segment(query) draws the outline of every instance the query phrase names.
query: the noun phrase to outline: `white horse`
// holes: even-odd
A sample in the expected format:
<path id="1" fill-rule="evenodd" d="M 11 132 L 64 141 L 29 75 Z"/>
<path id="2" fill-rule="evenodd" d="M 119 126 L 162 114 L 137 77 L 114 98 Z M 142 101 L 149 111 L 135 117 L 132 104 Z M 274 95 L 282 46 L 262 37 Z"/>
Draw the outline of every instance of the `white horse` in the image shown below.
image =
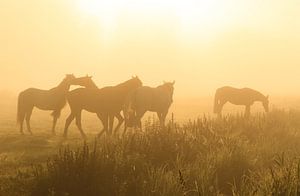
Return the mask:
<path id="1" fill-rule="evenodd" d="M 268 96 L 265 96 L 261 93 L 255 90 L 248 88 L 243 88 L 239 89 L 227 86 L 220 88 L 216 90 L 214 104 L 214 113 L 217 113 L 220 117 L 221 115 L 222 109 L 225 103 L 229 102 L 236 105 L 245 105 L 245 117 L 251 116 L 250 115 L 250 108 L 253 103 L 257 101 L 261 101 L 266 113 L 267 112 L 269 111 L 269 101 Z"/>

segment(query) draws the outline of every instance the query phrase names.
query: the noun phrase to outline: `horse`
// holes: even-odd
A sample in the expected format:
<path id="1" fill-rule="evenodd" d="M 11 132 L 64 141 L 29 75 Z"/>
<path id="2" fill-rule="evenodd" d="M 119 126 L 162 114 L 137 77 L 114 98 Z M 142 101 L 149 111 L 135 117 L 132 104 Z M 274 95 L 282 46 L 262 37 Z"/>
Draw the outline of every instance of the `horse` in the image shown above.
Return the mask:
<path id="1" fill-rule="evenodd" d="M 119 123 L 116 129 L 120 127 L 123 122 L 123 118 L 120 114 L 126 97 L 129 92 L 143 85 L 141 81 L 138 77 L 132 77 L 131 79 L 120 84 L 115 86 L 110 86 L 99 89 L 95 86 L 93 87 L 91 86 L 87 88 L 80 88 L 70 91 L 67 95 L 67 100 L 70 106 L 71 112 L 67 119 L 66 119 L 64 131 L 64 137 L 67 137 L 68 128 L 71 122 L 76 118 L 76 124 L 83 138 L 87 138 L 82 128 L 81 121 L 81 115 L 82 109 L 92 113 L 96 113 L 103 125 L 103 130 L 99 133 L 99 137 L 105 132 L 112 133 L 113 123 L 113 119 L 115 116 L 119 119 Z"/>
<path id="2" fill-rule="evenodd" d="M 106 118 L 109 122 L 110 125 L 109 130 L 112 130 L 113 126 L 113 121 L 115 116 L 118 120 L 118 124 L 114 130 L 114 132 L 117 132 L 120 127 L 124 121 L 124 119 L 121 114 L 120 112 L 118 113 L 116 113 L 114 117 L 110 116 L 111 117 L 104 117 L 103 115 L 99 117 L 103 125 L 108 122 L 104 122 Z M 79 78 L 73 83 L 75 84 L 83 86 L 86 88 L 93 89 L 99 89 L 97 85 L 96 85 L 92 79 L 92 76 L 88 76 L 88 75 L 85 77 Z M 111 86 L 107 87 L 102 88 L 102 90 L 107 88 L 111 88 Z"/>
<path id="3" fill-rule="evenodd" d="M 53 111 L 52 114 L 53 118 L 52 133 L 55 134 L 55 129 L 57 121 L 60 116 L 62 108 L 66 105 L 66 99 L 65 97 L 69 89 L 72 84 L 77 78 L 72 74 L 67 74 L 61 83 L 57 86 L 49 90 L 43 90 L 35 88 L 29 88 L 21 92 L 18 97 L 17 110 L 17 122 L 20 126 L 20 130 L 21 134 L 24 134 L 23 129 L 23 125 L 24 119 L 26 119 L 27 131 L 32 134 L 30 123 L 31 116 L 34 106 L 42 110 L 49 110 Z"/>
<path id="4" fill-rule="evenodd" d="M 217 115 L 221 116 L 222 109 L 225 103 L 229 102 L 236 105 L 245 105 L 245 117 L 249 117 L 250 115 L 250 110 L 251 106 L 254 102 L 259 101 L 261 102 L 264 108 L 265 112 L 269 112 L 269 97 L 264 95 L 261 93 L 255 90 L 248 88 L 242 88 L 240 89 L 227 86 L 225 86 L 217 89 L 215 94 L 214 103 L 214 113 L 219 114 Z"/>
<path id="5" fill-rule="evenodd" d="M 124 107 L 125 115 L 125 125 L 132 125 L 137 126 L 142 129 L 141 119 L 147 111 L 156 112 L 160 122 L 160 126 L 163 127 L 165 126 L 165 119 L 168 113 L 169 108 L 173 101 L 173 94 L 175 81 L 171 82 L 165 82 L 161 85 L 154 88 L 146 86 L 141 87 L 130 93 L 127 98 Z M 126 128 L 125 126 L 124 134 L 125 134 Z"/>

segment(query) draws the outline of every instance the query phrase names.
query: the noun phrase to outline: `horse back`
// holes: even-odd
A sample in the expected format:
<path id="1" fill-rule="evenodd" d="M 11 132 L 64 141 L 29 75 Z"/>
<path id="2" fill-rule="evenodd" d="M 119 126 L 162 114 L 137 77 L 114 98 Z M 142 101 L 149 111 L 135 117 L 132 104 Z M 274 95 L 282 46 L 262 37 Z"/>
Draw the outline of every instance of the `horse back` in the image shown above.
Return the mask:
<path id="1" fill-rule="evenodd" d="M 217 89 L 215 97 L 218 99 L 225 100 L 230 102 L 234 104 L 251 104 L 258 99 L 261 95 L 259 92 L 250 88 L 236 88 L 228 86 L 227 86 Z"/>
<path id="2" fill-rule="evenodd" d="M 112 87 L 103 87 L 105 88 L 98 89 L 80 88 L 70 91 L 67 95 L 67 99 L 69 104 L 71 108 L 76 109 L 84 109 L 91 112 L 113 113 L 115 113 L 121 111 L 123 104 L 124 104 L 125 96 L 120 93 L 116 88 Z"/>
<path id="3" fill-rule="evenodd" d="M 45 90 L 34 88 L 30 88 L 23 91 L 19 94 L 19 101 L 28 106 L 29 107 L 38 107 L 39 109 L 46 110 L 58 110 L 62 108 L 66 104 L 65 93 L 55 91 L 51 90 Z"/>
<path id="4" fill-rule="evenodd" d="M 163 111 L 169 108 L 170 105 L 172 101 L 170 99 L 166 92 L 165 92 L 160 89 L 148 87 L 142 87 L 137 89 L 134 95 L 134 107 L 138 110 L 145 110 L 157 112 L 158 111 Z"/>

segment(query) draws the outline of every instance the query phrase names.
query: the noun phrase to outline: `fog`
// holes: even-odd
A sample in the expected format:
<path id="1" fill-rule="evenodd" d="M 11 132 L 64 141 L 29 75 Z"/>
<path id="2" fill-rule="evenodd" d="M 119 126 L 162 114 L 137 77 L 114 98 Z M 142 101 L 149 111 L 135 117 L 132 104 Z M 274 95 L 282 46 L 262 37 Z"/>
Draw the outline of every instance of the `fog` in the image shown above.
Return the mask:
<path id="1" fill-rule="evenodd" d="M 0 45 L 0 90 L 16 94 L 27 87 L 34 87 L 48 89 L 57 85 L 67 73 L 73 73 L 77 76 L 89 74 L 99 86 L 114 85 L 120 83 L 134 75 L 138 75 L 146 86 L 156 86 L 161 84 L 163 80 L 169 81 L 176 80 L 175 92 L 174 96 L 178 98 L 192 98 L 213 96 L 215 89 L 221 86 L 228 85 L 239 87 L 251 87 L 271 96 L 288 96 L 299 95 L 300 84 L 298 80 L 300 72 L 299 66 L 300 38 L 299 2 L 291 0 L 287 1 L 241 1 L 230 0 L 226 1 L 216 0 L 211 3 L 204 1 L 199 4 L 189 0 L 187 4 L 179 4 L 180 11 L 174 5 L 184 1 L 167 1 L 163 4 L 158 1 L 150 2 L 146 0 L 140 1 L 112 1 L 116 4 L 95 4 L 95 1 L 69 1 L 47 0 L 43 1 L 35 0 L 22 1 L 12 0 L 1 0 L 0 5 L 0 24 L 1 28 Z"/>

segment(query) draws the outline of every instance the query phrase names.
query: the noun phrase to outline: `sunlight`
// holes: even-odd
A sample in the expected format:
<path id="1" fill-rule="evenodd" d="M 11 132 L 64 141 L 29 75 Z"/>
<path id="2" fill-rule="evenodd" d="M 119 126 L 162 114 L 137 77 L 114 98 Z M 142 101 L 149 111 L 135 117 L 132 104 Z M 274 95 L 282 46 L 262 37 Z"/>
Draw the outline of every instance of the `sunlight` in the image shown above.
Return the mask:
<path id="1" fill-rule="evenodd" d="M 212 35 L 219 32 L 232 22 L 233 20 L 230 15 L 228 10 L 229 6 L 229 1 L 227 1 L 225 5 L 224 1 L 216 0 L 205 0 L 193 1 L 176 1 L 176 13 L 179 18 L 181 26 L 182 33 L 190 33 L 194 32 L 199 33 L 199 30 L 203 36 L 207 34 Z"/>
<path id="2" fill-rule="evenodd" d="M 117 17 L 119 10 L 120 3 L 119 5 L 117 1 L 96 0 L 79 0 L 78 4 L 80 9 L 84 14 L 96 17 L 98 18 L 101 26 L 102 34 L 103 38 L 105 39 L 109 39 L 110 35 L 115 31 L 117 23 Z"/>
<path id="3" fill-rule="evenodd" d="M 233 17 L 230 17 L 229 10 L 229 0 L 225 5 L 224 1 L 218 0 L 201 0 L 197 1 L 191 0 L 163 0 L 165 1 L 157 0 L 141 0 L 137 1 L 133 0 L 126 1 L 118 0 L 112 0 L 108 1 L 104 0 L 79 0 L 79 8 L 86 14 L 98 17 L 104 30 L 110 33 L 116 29 L 119 15 L 123 12 L 127 12 L 131 14 L 135 14 L 136 16 L 135 20 L 139 20 L 143 21 L 144 17 L 151 17 L 153 21 L 158 23 L 160 22 L 159 18 L 162 16 L 170 16 L 178 25 L 182 34 L 199 33 L 205 35 L 212 35 L 223 29 L 232 21 Z"/>

